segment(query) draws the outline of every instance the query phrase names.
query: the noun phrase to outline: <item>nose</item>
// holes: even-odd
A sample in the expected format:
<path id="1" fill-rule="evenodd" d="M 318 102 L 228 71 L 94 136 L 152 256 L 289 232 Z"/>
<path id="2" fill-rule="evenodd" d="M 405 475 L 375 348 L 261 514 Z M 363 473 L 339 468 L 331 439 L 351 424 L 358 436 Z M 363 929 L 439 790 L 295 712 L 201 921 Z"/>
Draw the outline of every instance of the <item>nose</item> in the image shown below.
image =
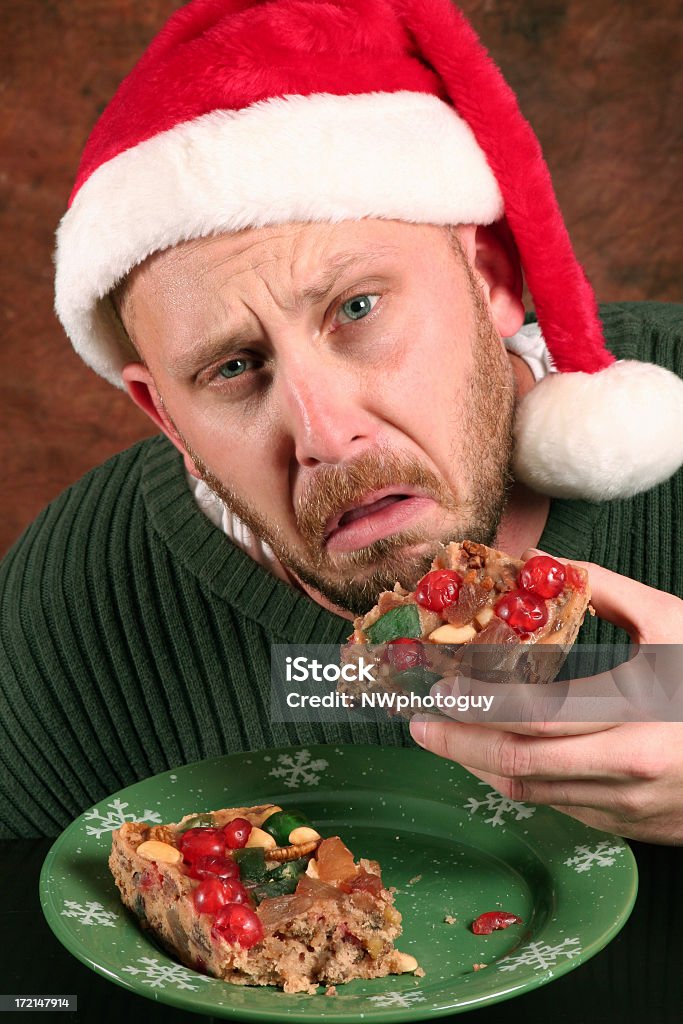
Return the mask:
<path id="1" fill-rule="evenodd" d="M 360 370 L 343 366 L 340 360 L 317 352 L 314 358 L 291 360 L 280 366 L 279 390 L 283 409 L 297 462 L 303 467 L 312 468 L 320 464 L 338 464 L 361 454 L 364 449 L 377 443 L 378 422 L 367 406 L 367 382 L 363 382 Z"/>

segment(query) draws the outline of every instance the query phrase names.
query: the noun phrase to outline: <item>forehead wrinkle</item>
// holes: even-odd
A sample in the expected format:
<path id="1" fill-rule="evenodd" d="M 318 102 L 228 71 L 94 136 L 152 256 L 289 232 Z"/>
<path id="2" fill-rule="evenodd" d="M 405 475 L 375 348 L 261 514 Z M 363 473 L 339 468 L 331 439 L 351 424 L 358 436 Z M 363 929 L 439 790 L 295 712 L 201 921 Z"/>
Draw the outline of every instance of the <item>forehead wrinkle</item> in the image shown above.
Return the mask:
<path id="1" fill-rule="evenodd" d="M 228 267 L 233 263 L 249 256 L 253 249 L 262 250 L 265 244 L 263 239 L 257 239 L 235 253 L 227 253 L 214 263 L 207 266 L 200 272 L 203 275 L 219 268 Z M 266 252 L 262 257 L 238 269 L 237 276 L 245 272 L 258 271 L 263 267 L 278 261 L 278 255 L 274 252 Z M 272 242 L 273 238 L 267 241 Z"/>
<path id="2" fill-rule="evenodd" d="M 289 241 L 288 231 L 274 232 L 267 238 L 260 237 L 250 238 L 246 245 L 233 252 L 228 252 L 221 256 L 217 261 L 202 265 L 194 269 L 193 279 L 200 280 L 215 269 L 226 266 L 248 256 L 254 249 L 259 250 L 268 245 L 281 240 Z M 174 270 L 176 263 L 185 261 L 223 237 L 219 234 L 211 234 L 195 239 L 190 239 L 163 252 L 170 256 L 169 263 Z M 246 265 L 239 273 L 249 270 L 256 270 L 267 262 L 277 259 L 277 254 L 272 253 L 259 262 Z M 233 233 L 230 239 L 241 240 L 242 234 L 251 234 L 253 229 L 246 229 Z"/>
<path id="3" fill-rule="evenodd" d="M 338 278 L 357 264 L 364 266 L 372 266 L 387 256 L 395 255 L 397 251 L 395 246 L 378 246 L 371 251 L 350 251 L 337 253 L 327 260 L 321 259 L 322 270 L 306 284 L 298 288 L 294 281 L 297 276 L 305 277 L 305 271 L 298 271 L 296 259 L 292 266 L 292 299 L 286 306 L 281 304 L 283 309 L 289 312 L 302 312 L 306 307 L 323 301 L 334 287 Z"/>
<path id="4" fill-rule="evenodd" d="M 306 270 L 296 266 L 309 260 L 311 255 L 300 257 L 265 252 L 260 260 L 238 270 L 231 276 L 238 277 L 245 273 L 256 273 L 275 305 L 287 313 L 302 313 L 308 306 L 322 302 L 333 288 L 339 276 L 357 264 L 371 266 L 387 256 L 396 255 L 396 246 L 376 246 L 372 251 L 350 251 L 335 253 L 326 262 L 323 256 L 319 261 L 323 267 L 309 283 L 298 286 L 296 282 L 297 277 L 306 278 Z M 210 266 L 201 268 L 195 275 L 195 280 L 202 280 L 217 269 L 228 266 L 254 248 L 261 248 L 264 242 L 256 242 L 236 254 L 227 254 Z M 264 268 L 281 265 L 284 261 L 288 269 L 290 281 L 269 280 L 267 275 L 260 273 Z M 218 292 L 224 295 L 224 288 L 230 288 L 229 280 L 221 283 Z M 237 298 L 253 313 L 245 299 Z"/>
<path id="5" fill-rule="evenodd" d="M 264 241 L 256 239 L 237 252 L 228 252 L 213 260 L 196 259 L 197 255 L 207 248 L 221 236 L 208 235 L 195 239 L 187 240 L 169 248 L 153 254 L 139 267 L 143 272 L 147 269 L 160 276 L 161 280 L 165 280 L 174 287 L 185 286 L 189 283 L 201 282 L 216 269 L 227 266 L 249 253 L 253 249 L 262 246 Z M 178 274 L 183 274 L 184 280 L 178 282 Z M 246 266 L 244 270 L 251 270 L 254 266 Z"/>

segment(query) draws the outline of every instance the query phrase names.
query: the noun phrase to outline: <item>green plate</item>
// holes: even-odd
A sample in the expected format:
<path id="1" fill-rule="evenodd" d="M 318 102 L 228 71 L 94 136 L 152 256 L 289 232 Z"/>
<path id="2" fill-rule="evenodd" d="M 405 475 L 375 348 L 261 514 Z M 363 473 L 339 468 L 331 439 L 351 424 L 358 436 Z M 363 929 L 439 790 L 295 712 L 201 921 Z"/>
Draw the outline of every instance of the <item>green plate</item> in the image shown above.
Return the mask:
<path id="1" fill-rule="evenodd" d="M 633 855 L 624 840 L 598 832 L 549 809 L 519 804 L 503 797 L 456 765 L 419 749 L 360 746 L 311 746 L 267 750 L 203 761 L 142 781 L 100 801 L 65 830 L 48 854 L 41 875 L 41 901 L 49 926 L 69 951 L 100 974 L 135 993 L 195 1012 L 240 1019 L 356 1022 L 418 1020 L 472 1009 L 528 991 L 572 970 L 602 949 L 625 924 L 636 897 L 637 875 Z M 426 976 L 403 975 L 339 985 L 337 997 L 284 994 L 276 989 L 233 986 L 181 967 L 144 934 L 120 902 L 107 865 L 112 830 L 126 821 L 171 822 L 190 812 L 269 802 L 303 808 L 323 835 L 339 834 L 356 854 L 381 861 L 385 883 L 397 887 L 396 904 L 403 915 L 404 931 L 397 945 L 417 958 Z M 523 923 L 484 937 L 469 930 L 474 917 L 497 908 L 519 915 Z"/>

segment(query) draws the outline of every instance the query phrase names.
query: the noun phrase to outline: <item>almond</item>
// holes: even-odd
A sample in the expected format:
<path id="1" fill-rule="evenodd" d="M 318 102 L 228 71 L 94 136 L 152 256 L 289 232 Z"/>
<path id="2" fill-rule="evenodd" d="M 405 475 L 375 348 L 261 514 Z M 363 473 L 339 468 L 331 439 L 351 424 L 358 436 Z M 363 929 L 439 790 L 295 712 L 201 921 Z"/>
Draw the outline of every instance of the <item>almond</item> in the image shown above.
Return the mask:
<path id="1" fill-rule="evenodd" d="M 473 638 L 476 634 L 476 630 L 472 625 L 458 626 L 457 627 L 450 624 L 446 624 L 436 629 L 430 634 L 429 639 L 433 642 L 444 644 L 460 644 L 465 643 Z"/>
<path id="2" fill-rule="evenodd" d="M 183 859 L 182 854 L 177 848 L 167 843 L 157 840 L 147 840 L 139 845 L 136 852 L 146 860 L 169 864 L 177 864 Z"/>
<path id="3" fill-rule="evenodd" d="M 274 849 L 277 845 L 275 838 L 264 830 L 258 827 L 253 827 L 246 842 L 246 848 L 260 847 L 266 850 Z"/>

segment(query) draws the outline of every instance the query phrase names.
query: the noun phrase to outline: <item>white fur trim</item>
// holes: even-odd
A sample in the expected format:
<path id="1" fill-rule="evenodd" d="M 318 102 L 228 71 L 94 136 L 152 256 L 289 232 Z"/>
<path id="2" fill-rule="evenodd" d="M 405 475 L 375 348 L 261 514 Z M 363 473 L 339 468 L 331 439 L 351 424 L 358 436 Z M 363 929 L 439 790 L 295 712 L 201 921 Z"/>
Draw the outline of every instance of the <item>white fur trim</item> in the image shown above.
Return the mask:
<path id="1" fill-rule="evenodd" d="M 520 403 L 515 427 L 516 443 L 514 470 L 516 478 L 538 491 L 552 496 L 600 501 L 631 496 L 668 479 L 683 463 L 683 380 L 663 367 L 632 361 L 620 361 L 597 373 L 553 373 L 537 384 Z"/>
<path id="2" fill-rule="evenodd" d="M 78 354 L 101 375 L 121 387 L 120 372 L 128 358 L 107 302 L 100 302 L 129 271 L 149 255 L 185 240 L 250 227 L 287 222 L 336 221 L 374 217 L 425 223 L 492 223 L 503 215 L 503 203 L 497 183 L 469 126 L 444 102 L 426 94 L 401 92 L 345 96 L 293 96 L 260 102 L 240 111 L 215 111 L 153 137 L 100 166 L 81 187 L 57 232 L 55 309 Z"/>

